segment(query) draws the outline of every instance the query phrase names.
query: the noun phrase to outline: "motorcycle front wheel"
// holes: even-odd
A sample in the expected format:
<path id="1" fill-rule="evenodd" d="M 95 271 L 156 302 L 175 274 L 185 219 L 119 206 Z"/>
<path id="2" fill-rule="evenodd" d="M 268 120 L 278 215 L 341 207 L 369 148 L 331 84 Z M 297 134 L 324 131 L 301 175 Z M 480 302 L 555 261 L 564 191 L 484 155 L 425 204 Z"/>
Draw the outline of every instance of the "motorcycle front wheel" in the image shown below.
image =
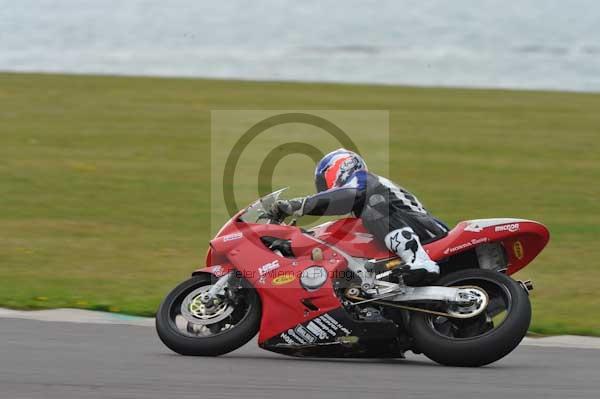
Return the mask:
<path id="1" fill-rule="evenodd" d="M 209 307 L 200 301 L 201 295 L 210 289 L 214 279 L 209 274 L 201 274 L 183 282 L 173 289 L 165 298 L 158 309 L 156 317 L 156 330 L 162 342 L 173 351 L 182 355 L 195 356 L 216 356 L 228 353 L 242 346 L 252 339 L 258 333 L 261 314 L 261 306 L 259 297 L 253 288 L 243 281 L 236 291 L 234 297 L 230 299 L 225 299 Z"/>
<path id="2" fill-rule="evenodd" d="M 460 319 L 415 312 L 411 316 L 411 329 L 416 351 L 421 352 L 431 359 L 443 365 L 465 367 L 477 367 L 492 363 L 502 358 L 514 350 L 526 334 L 531 320 L 531 307 L 528 294 L 520 284 L 505 274 L 494 271 L 479 269 L 468 269 L 445 275 L 434 284 L 442 286 L 475 286 L 485 291 L 489 299 L 489 304 L 484 312 L 472 318 Z"/>

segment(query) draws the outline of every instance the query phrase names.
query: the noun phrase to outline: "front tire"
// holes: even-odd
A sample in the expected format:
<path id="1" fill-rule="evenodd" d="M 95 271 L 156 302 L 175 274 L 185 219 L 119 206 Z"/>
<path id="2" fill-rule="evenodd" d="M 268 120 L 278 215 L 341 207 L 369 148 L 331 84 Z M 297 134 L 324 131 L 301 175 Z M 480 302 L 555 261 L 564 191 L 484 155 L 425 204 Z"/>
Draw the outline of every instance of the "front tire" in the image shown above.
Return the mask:
<path id="1" fill-rule="evenodd" d="M 492 363 L 502 358 L 514 350 L 526 334 L 531 320 L 531 306 L 527 292 L 513 279 L 499 272 L 480 269 L 468 269 L 446 275 L 436 282 L 436 285 L 447 286 L 476 286 L 485 290 L 491 300 L 485 312 L 473 318 L 461 320 L 414 312 L 411 318 L 411 330 L 415 343 L 415 350 L 424 354 L 429 358 L 443 365 L 465 367 L 477 367 Z"/>
<path id="2" fill-rule="evenodd" d="M 195 356 L 216 356 L 228 353 L 241 347 L 253 338 L 258 333 L 261 314 L 261 306 L 259 297 L 255 290 L 242 280 L 242 287 L 238 292 L 239 300 L 235 303 L 226 305 L 237 308 L 231 309 L 220 309 L 220 311 L 230 313 L 224 317 L 217 315 L 215 324 L 206 324 L 205 320 L 198 320 L 198 324 L 194 323 L 193 315 L 185 309 L 188 298 L 196 292 L 204 290 L 212 284 L 211 274 L 201 274 L 181 283 L 168 294 L 159 307 L 156 317 L 156 330 L 162 342 L 173 351 L 182 355 Z"/>

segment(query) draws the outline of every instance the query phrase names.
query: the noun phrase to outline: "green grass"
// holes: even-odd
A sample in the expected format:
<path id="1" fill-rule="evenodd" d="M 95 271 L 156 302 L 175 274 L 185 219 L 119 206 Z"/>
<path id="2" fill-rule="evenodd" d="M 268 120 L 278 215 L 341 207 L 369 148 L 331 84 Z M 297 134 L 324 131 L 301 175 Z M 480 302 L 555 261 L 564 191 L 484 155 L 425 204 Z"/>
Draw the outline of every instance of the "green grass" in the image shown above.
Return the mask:
<path id="1" fill-rule="evenodd" d="M 534 332 L 600 335 L 600 148 L 600 94 L 415 88 L 354 85 L 271 83 L 226 81 L 15 74 L 0 74 L 0 306 L 23 308 L 80 307 L 151 316 L 165 292 L 202 263 L 209 234 L 210 199 L 210 111 L 217 109 L 303 109 L 390 110 L 392 178 L 418 194 L 432 212 L 449 222 L 481 217 L 517 216 L 545 222 L 553 235 L 549 247 L 518 278 L 533 278 Z M 304 168 L 286 168 L 286 177 L 298 191 L 310 189 L 311 171 L 308 162 Z"/>

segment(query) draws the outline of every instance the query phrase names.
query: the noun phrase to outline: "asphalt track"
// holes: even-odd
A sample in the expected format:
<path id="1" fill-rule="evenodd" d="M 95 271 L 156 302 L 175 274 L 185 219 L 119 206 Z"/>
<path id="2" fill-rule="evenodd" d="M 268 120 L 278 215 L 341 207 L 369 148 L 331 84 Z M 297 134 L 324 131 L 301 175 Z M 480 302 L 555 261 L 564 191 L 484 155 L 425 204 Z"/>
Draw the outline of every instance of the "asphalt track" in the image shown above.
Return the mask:
<path id="1" fill-rule="evenodd" d="M 0 399 L 141 398 L 286 398 L 445 398 L 600 398 L 600 351 L 593 349 L 573 349 L 550 347 L 521 346 L 515 352 L 496 364 L 478 369 L 452 368 L 438 366 L 421 356 L 409 355 L 406 360 L 322 360 L 287 358 L 261 350 L 251 343 L 237 351 L 220 358 L 183 357 L 172 353 L 159 342 L 153 328 L 135 326 L 100 324 L 83 324 L 12 319 L 0 319 Z"/>

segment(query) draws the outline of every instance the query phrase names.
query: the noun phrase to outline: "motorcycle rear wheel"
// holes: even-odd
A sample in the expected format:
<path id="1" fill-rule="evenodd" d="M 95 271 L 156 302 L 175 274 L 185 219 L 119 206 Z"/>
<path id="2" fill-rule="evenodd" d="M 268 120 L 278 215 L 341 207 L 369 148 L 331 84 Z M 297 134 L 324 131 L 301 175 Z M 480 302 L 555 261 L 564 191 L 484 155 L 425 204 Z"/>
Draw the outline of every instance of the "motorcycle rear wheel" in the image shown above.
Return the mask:
<path id="1" fill-rule="evenodd" d="M 423 313 L 413 313 L 411 319 L 411 331 L 415 344 L 415 350 L 424 354 L 430 359 L 447 366 L 468 367 L 478 367 L 492 363 L 502 358 L 514 350 L 526 334 L 531 320 L 531 307 L 528 294 L 519 283 L 508 276 L 498 272 L 480 269 L 468 269 L 446 275 L 437 281 L 435 285 L 448 286 L 476 286 L 486 291 L 490 300 L 488 307 L 481 315 L 468 319 L 455 319 Z"/>
<path id="2" fill-rule="evenodd" d="M 219 308 L 220 315 L 215 313 L 215 323 L 207 325 L 205 320 L 199 320 L 195 324 L 194 313 L 195 309 L 190 302 L 196 294 L 208 289 L 214 280 L 207 274 L 200 274 L 183 282 L 173 289 L 165 298 L 158 309 L 156 317 L 156 329 L 160 339 L 169 348 L 180 355 L 195 356 L 217 356 L 228 353 L 244 345 L 258 333 L 261 314 L 261 306 L 259 296 L 252 287 L 247 287 L 238 292 L 238 299 L 236 303 L 229 303 Z"/>

